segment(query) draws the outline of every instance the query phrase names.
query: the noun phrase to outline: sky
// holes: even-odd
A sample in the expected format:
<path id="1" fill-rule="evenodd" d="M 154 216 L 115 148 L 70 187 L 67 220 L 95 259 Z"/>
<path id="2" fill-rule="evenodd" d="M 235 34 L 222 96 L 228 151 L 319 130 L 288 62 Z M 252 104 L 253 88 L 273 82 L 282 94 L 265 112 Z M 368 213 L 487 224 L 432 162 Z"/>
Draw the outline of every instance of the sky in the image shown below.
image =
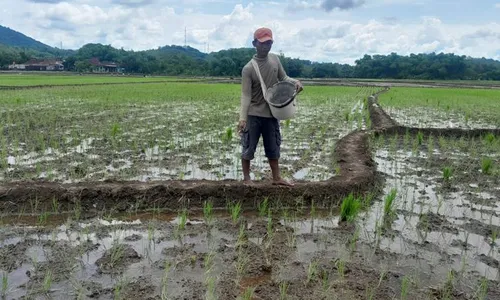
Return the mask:
<path id="1" fill-rule="evenodd" d="M 286 56 L 322 62 L 353 63 L 364 55 L 389 54 L 393 52 L 403 55 L 418 53 L 441 52 L 500 60 L 500 0 L 482 0 L 478 1 L 452 0 L 272 0 L 235 1 L 229 0 L 15 0 L 0 0 L 0 24 L 25 34 L 51 46 L 69 49 L 77 49 L 87 43 L 100 43 L 128 50 L 139 50 L 152 49 L 166 45 L 184 45 L 186 36 L 188 45 L 204 52 L 231 48 L 250 47 L 254 30 L 264 26 L 273 29 L 275 43 L 272 52 L 283 52 Z"/>

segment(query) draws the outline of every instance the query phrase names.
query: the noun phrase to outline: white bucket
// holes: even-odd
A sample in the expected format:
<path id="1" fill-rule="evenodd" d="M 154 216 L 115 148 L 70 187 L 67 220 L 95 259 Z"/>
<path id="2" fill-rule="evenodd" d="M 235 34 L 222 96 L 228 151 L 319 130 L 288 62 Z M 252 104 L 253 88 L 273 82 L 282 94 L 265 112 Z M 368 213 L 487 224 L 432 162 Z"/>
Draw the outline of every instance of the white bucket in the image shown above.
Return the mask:
<path id="1" fill-rule="evenodd" d="M 281 120 L 285 120 L 293 118 L 295 114 L 297 109 L 296 98 L 297 94 L 295 85 L 292 83 L 286 81 L 282 81 L 275 84 L 267 90 L 266 97 L 272 114 L 276 119 Z"/>

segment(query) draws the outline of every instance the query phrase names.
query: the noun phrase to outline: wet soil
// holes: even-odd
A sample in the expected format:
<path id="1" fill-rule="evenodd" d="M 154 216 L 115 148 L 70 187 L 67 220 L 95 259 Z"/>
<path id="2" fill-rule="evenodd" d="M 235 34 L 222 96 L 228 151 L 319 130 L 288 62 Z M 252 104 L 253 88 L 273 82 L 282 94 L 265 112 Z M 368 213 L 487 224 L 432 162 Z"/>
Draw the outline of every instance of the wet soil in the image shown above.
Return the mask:
<path id="1" fill-rule="evenodd" d="M 4 216 L 1 234 L 0 268 L 8 275 L 9 299 L 47 295 L 57 299 L 80 295 L 95 299 L 161 299 L 162 293 L 170 299 L 235 299 L 251 290 L 255 299 L 278 299 L 285 294 L 287 299 L 474 299 L 483 292 L 486 299 L 500 299 L 498 280 L 499 251 L 493 238 L 500 227 L 499 221 L 487 206 L 474 210 L 472 201 L 466 192 L 478 193 L 462 188 L 470 184 L 470 176 L 455 176 L 451 186 L 441 190 L 436 185 L 445 160 L 432 160 L 425 164 L 418 164 L 422 157 L 408 159 L 408 155 L 386 150 L 373 154 L 368 132 L 358 130 L 348 135 L 337 144 L 335 153 L 341 174 L 323 182 L 300 182 L 293 188 L 275 187 L 265 180 L 250 188 L 234 181 L 173 181 L 164 183 L 106 182 L 91 184 L 22 183 L 1 185 L 0 190 L 0 208 L 4 213 L 49 212 L 56 198 L 58 211 L 72 211 L 64 225 L 26 226 Z M 244 215 L 237 221 L 219 215 L 212 224 L 206 224 L 201 216 L 190 216 L 184 229 L 179 229 L 179 218 L 155 214 L 151 217 L 136 214 L 144 209 L 167 208 L 173 211 L 188 208 L 192 212 L 202 207 L 206 200 L 211 200 L 215 207 L 224 208 L 228 202 L 241 201 L 244 210 L 254 210 L 264 197 L 268 197 L 273 205 L 272 218 Z M 339 217 L 333 210 L 327 217 L 291 217 L 290 211 L 303 212 L 304 206 L 338 207 L 343 197 L 351 192 L 363 195 L 373 193 L 375 198 L 354 223 L 338 223 Z M 373 133 L 389 136 L 414 130 L 399 126 L 385 114 L 379 105 L 370 106 Z M 395 217 L 379 228 L 384 194 L 398 182 L 411 197 L 396 200 Z M 482 177 L 482 192 L 498 197 L 498 179 Z M 436 130 L 446 136 L 459 135 L 458 130 Z M 126 212 L 127 218 L 113 217 L 112 212 Z M 109 214 L 107 218 L 79 220 Z M 479 130 L 471 134 L 480 136 L 487 132 Z M 438 199 L 444 190 L 445 203 Z"/>

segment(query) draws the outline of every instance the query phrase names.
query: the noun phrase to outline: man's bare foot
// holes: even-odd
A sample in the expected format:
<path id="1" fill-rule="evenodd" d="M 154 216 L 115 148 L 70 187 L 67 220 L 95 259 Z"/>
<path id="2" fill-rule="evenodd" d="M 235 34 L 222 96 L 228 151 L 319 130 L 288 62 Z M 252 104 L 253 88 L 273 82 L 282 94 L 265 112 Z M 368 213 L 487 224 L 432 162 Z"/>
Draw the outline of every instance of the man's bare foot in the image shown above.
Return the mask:
<path id="1" fill-rule="evenodd" d="M 294 184 L 286 181 L 282 179 L 277 179 L 279 180 L 273 180 L 272 184 L 274 185 L 287 186 L 291 187 L 295 185 Z"/>
<path id="2" fill-rule="evenodd" d="M 247 186 L 255 186 L 255 183 L 250 179 L 244 179 L 243 182 L 244 185 Z"/>

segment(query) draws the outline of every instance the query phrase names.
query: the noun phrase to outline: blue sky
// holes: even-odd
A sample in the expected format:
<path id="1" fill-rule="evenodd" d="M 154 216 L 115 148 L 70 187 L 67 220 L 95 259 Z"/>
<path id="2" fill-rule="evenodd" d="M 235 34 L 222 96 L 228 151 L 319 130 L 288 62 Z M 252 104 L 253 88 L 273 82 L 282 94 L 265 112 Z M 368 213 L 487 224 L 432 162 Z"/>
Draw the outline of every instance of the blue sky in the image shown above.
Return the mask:
<path id="1" fill-rule="evenodd" d="M 465 1 L 395 0 L 256 0 L 252 1 L 214 0 L 186 0 L 182 1 L 158 0 L 0 0 L 0 24 L 15 29 L 50 45 L 75 49 L 87 43 L 96 42 L 136 50 L 150 49 L 165 45 L 184 43 L 184 28 L 187 28 L 188 44 L 202 51 L 244 47 L 249 47 L 253 31 L 260 26 L 267 26 L 274 30 L 276 40 L 273 51 L 282 51 L 288 56 L 320 61 L 351 63 L 365 54 L 387 54 L 393 52 L 404 55 L 412 53 L 451 52 L 462 55 L 500 59 L 500 0 Z"/>

